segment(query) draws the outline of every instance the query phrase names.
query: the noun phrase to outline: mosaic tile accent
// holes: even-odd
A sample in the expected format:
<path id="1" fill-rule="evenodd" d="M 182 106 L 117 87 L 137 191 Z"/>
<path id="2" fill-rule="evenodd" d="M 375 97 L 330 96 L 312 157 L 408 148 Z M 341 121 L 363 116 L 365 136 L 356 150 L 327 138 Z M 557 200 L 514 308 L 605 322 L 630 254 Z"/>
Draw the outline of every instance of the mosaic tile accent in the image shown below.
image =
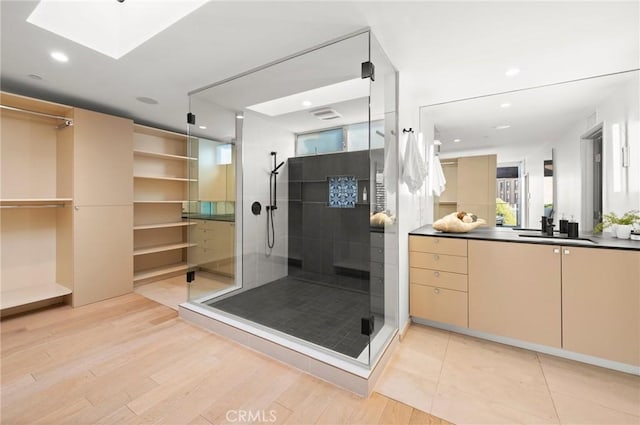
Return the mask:
<path id="1" fill-rule="evenodd" d="M 357 202 L 358 196 L 358 182 L 354 176 L 336 176 L 332 177 L 328 177 L 329 189 L 329 207 L 336 208 L 354 208 Z"/>

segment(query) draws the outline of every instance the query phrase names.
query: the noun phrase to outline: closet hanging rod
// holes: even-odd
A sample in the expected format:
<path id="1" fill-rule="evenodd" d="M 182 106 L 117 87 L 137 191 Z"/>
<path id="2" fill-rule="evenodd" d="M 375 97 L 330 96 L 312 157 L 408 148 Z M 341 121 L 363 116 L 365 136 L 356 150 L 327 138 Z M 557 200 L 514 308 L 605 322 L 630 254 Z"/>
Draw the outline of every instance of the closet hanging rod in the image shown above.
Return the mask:
<path id="1" fill-rule="evenodd" d="M 4 209 L 5 208 L 9 209 L 10 208 L 16 209 L 17 208 L 27 208 L 31 209 L 36 208 L 62 208 L 65 206 L 61 204 L 46 204 L 44 205 L 1 205 L 0 208 Z"/>
<path id="2" fill-rule="evenodd" d="M 50 118 L 56 119 L 64 121 L 63 127 L 73 126 L 73 120 L 70 118 L 49 114 L 29 110 L 5 105 L 0 105 L 0 108 L 19 112 L 28 113 L 34 115 Z"/>

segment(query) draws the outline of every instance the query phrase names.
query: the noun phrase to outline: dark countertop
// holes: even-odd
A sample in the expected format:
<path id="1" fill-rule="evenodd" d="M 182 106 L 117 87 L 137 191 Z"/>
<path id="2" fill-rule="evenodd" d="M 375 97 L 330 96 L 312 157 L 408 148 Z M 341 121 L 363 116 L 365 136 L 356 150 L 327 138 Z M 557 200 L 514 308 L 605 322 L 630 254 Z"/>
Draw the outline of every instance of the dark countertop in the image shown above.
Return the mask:
<path id="1" fill-rule="evenodd" d="M 636 250 L 640 250 L 640 241 L 619 239 L 614 237 L 604 236 L 599 234 L 595 235 L 590 233 L 580 233 L 579 239 L 570 239 L 558 236 L 550 237 L 543 236 L 540 231 L 532 230 L 513 230 L 512 228 L 490 227 L 484 227 L 477 228 L 467 233 L 445 233 L 433 229 L 431 225 L 425 225 L 408 233 L 411 235 L 433 236 L 453 238 L 511 242 L 571 246 L 615 249 Z M 519 235 L 529 235 L 523 237 Z"/>
<path id="2" fill-rule="evenodd" d="M 187 214 L 183 213 L 182 218 L 190 219 L 209 220 L 216 221 L 235 222 L 235 214 L 219 214 L 215 215 L 197 214 Z"/>

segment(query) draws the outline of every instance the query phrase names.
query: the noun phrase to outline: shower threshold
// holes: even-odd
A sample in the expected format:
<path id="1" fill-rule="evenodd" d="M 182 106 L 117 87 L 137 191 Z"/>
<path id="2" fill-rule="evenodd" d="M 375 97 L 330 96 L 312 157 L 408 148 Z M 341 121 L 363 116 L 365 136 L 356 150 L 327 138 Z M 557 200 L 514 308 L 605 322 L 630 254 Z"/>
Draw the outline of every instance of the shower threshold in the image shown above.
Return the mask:
<path id="1" fill-rule="evenodd" d="M 205 305 L 187 302 L 179 306 L 180 317 L 195 324 L 307 373 L 363 396 L 369 395 L 398 341 L 397 329 L 387 325 L 383 326 L 371 342 L 372 353 L 382 353 L 369 365 L 369 347 L 365 348 L 357 360 L 338 353 L 333 353 L 322 347 L 290 337 L 279 332 L 234 316 L 220 310 L 215 310 Z"/>

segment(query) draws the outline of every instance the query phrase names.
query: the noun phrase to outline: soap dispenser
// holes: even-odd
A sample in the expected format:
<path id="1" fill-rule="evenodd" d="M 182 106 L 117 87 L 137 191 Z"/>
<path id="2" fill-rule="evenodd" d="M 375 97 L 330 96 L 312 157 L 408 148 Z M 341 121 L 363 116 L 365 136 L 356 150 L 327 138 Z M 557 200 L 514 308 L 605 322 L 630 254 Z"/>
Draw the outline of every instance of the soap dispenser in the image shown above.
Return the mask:
<path id="1" fill-rule="evenodd" d="M 563 212 L 562 216 L 561 214 L 561 218 L 559 221 L 559 232 L 563 234 L 569 233 L 568 232 L 568 222 L 569 222 L 566 218 L 566 217 Z"/>

